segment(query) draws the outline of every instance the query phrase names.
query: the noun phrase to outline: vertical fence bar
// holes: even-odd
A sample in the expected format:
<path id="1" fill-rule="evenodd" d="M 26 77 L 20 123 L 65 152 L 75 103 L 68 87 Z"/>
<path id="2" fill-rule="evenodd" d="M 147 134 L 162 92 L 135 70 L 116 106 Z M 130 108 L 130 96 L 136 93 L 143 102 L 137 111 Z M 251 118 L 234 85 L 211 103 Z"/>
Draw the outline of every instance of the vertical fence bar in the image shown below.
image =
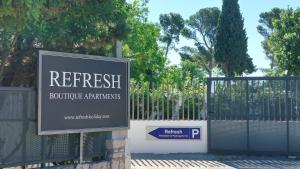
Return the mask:
<path id="1" fill-rule="evenodd" d="M 207 99 L 206 95 L 207 93 L 208 92 L 204 92 L 202 98 L 201 96 L 201 90 L 197 91 L 199 92 L 199 102 L 201 102 L 201 98 L 203 102 L 202 101 L 203 106 L 204 120 L 207 120 L 208 115 L 207 104 Z M 205 91 L 207 90 L 207 86 L 203 85 L 204 84 L 199 84 L 200 88 L 205 88 Z"/>
<path id="2" fill-rule="evenodd" d="M 275 109 L 274 96 L 275 98 L 274 91 L 275 93 L 273 80 L 270 80 L 270 84 L 271 88 L 270 86 L 271 90 L 271 101 L 270 99 L 271 103 L 271 110 L 270 108 L 271 111 L 270 112 L 271 120 L 275 120 L 275 112 L 276 110 Z"/>
<path id="3" fill-rule="evenodd" d="M 260 80 L 259 87 L 259 97 L 260 111 L 261 111 L 260 114 L 260 120 L 264 120 L 264 110 L 263 99 L 264 95 L 262 93 L 262 88 L 263 90 L 262 83 Z"/>
<path id="4" fill-rule="evenodd" d="M 278 97 L 278 110 L 276 119 L 279 121 L 281 121 L 281 116 L 282 112 L 281 108 L 282 109 L 281 101 L 282 95 L 282 82 L 281 80 L 277 80 L 277 85 L 275 85 L 277 89 L 274 90 L 277 91 L 277 95 L 275 92 L 275 97 Z"/>
<path id="5" fill-rule="evenodd" d="M 237 98 L 238 96 L 237 95 L 238 91 L 237 93 L 239 83 L 237 82 L 239 81 L 235 80 L 232 82 L 232 86 L 231 84 L 233 93 L 232 95 L 232 99 L 233 113 L 232 120 L 238 118 L 238 109 L 237 104 L 238 104 L 237 102 L 238 98 Z"/>
<path id="6" fill-rule="evenodd" d="M 140 112 L 140 86 L 138 82 L 137 87 L 137 120 L 139 120 Z"/>
<path id="7" fill-rule="evenodd" d="M 254 80 L 251 80 L 251 102 L 250 100 L 251 104 L 250 106 L 252 111 L 251 113 L 249 108 L 249 115 L 252 114 L 253 116 L 254 111 L 253 113 L 254 106 L 255 108 L 254 101 L 254 87 L 255 85 Z"/>
<path id="8" fill-rule="evenodd" d="M 238 113 L 237 113 L 238 111 L 237 102 L 238 98 L 237 100 L 237 94 L 236 96 L 238 88 L 238 86 L 237 88 L 238 82 L 237 80 L 232 80 L 231 85 L 231 93 L 232 91 L 231 99 L 231 103 L 232 115 L 231 119 L 234 120 L 236 117 L 237 119 Z"/>
<path id="9" fill-rule="evenodd" d="M 145 110 L 145 99 L 144 96 L 145 98 L 144 92 L 145 94 L 145 83 L 143 83 L 142 92 L 142 120 L 144 120 Z"/>
<path id="10" fill-rule="evenodd" d="M 197 109 L 198 115 L 198 120 L 201 120 L 201 114 L 200 109 L 201 99 L 200 101 L 201 97 L 201 92 L 198 91 L 202 90 L 199 88 L 201 87 L 199 82 L 198 84 L 197 82 L 197 91 L 196 89 L 197 93 L 197 97 L 198 95 L 197 99 L 198 103 Z M 202 105 L 205 106 L 205 104 Z M 205 95 L 204 97 L 206 97 Z M 206 111 L 207 113 L 207 110 Z"/>
<path id="11" fill-rule="evenodd" d="M 292 79 L 290 79 L 290 89 L 289 87 L 290 93 L 290 101 L 291 99 L 290 104 L 291 102 L 290 111 L 290 117 L 289 121 L 295 121 L 296 119 L 296 113 L 295 109 L 296 111 L 295 106 L 296 108 L 295 99 L 295 86 L 296 80 Z"/>
<path id="12" fill-rule="evenodd" d="M 274 120 L 278 121 L 279 117 L 278 119 L 279 113 L 279 104 L 278 97 L 279 99 L 278 95 L 279 97 L 278 85 L 278 81 L 276 80 L 273 84 L 274 96 L 273 100 L 274 104 Z"/>
<path id="13" fill-rule="evenodd" d="M 151 116 L 151 120 L 154 120 L 154 111 L 155 113 L 154 106 L 155 99 L 154 95 L 155 97 L 154 89 L 154 85 L 152 82 L 151 96 L 152 100 L 151 98 L 152 104 Z"/>
<path id="14" fill-rule="evenodd" d="M 258 108 L 259 113 L 258 120 L 262 120 L 262 115 L 260 103 L 260 99 L 262 96 L 261 97 L 260 84 L 260 80 L 258 80 L 257 83 L 257 90 L 256 88 L 257 94 L 256 101 L 258 102 L 259 110 Z"/>
<path id="15" fill-rule="evenodd" d="M 274 97 L 275 101 L 274 100 L 275 104 L 275 108 L 276 112 L 275 116 L 276 116 L 275 118 L 278 122 L 280 119 L 280 107 L 281 109 L 280 104 L 280 96 L 281 98 L 280 91 L 280 86 L 279 88 L 280 84 L 280 82 L 281 81 L 277 80 L 274 86 L 275 88 L 275 92 L 276 90 L 275 95 L 275 99 Z"/>
<path id="16" fill-rule="evenodd" d="M 262 97 L 261 94 L 260 86 L 261 84 L 260 85 L 261 81 L 259 80 L 257 80 L 257 84 L 255 90 L 256 94 L 255 95 L 255 104 L 254 106 L 258 108 L 254 111 L 258 111 L 259 113 L 258 115 L 257 113 L 257 118 L 255 119 L 262 120 L 262 114 L 261 107 L 260 98 Z"/>
<path id="17" fill-rule="evenodd" d="M 214 94 L 216 94 L 217 98 L 216 96 L 217 102 L 217 111 L 218 111 L 217 115 L 217 119 L 220 120 L 221 120 L 220 103 L 221 105 L 220 97 L 221 97 L 219 93 L 217 94 L 215 93 L 219 92 L 218 87 L 220 88 L 221 84 L 221 83 L 218 79 L 216 82 L 217 86 L 218 85 Z"/>
<path id="18" fill-rule="evenodd" d="M 157 115 L 156 119 L 159 120 L 160 120 L 160 106 L 159 108 L 160 104 L 159 101 L 160 103 L 160 98 L 159 94 L 160 90 L 158 84 L 157 86 L 157 92 L 158 90 L 157 97 Z"/>
<path id="19" fill-rule="evenodd" d="M 82 132 L 80 132 L 80 161 L 79 159 L 81 165 L 83 162 L 84 157 L 83 159 L 84 153 L 83 155 L 84 151 L 84 142 L 83 144 L 84 140 L 83 136 L 84 138 L 84 133 Z"/>
<path id="20" fill-rule="evenodd" d="M 193 120 L 195 120 L 195 87 L 193 82 L 192 85 L 192 98 L 193 112 Z"/>
<path id="21" fill-rule="evenodd" d="M 290 120 L 293 120 L 294 116 L 293 107 L 293 100 L 292 89 L 293 91 L 292 86 L 293 86 L 292 83 L 294 81 L 290 80 L 290 82 L 288 83 L 290 83 L 289 87 L 290 93 L 290 102 L 289 100 L 290 106 L 290 112 L 289 110 L 290 114 Z"/>
<path id="22" fill-rule="evenodd" d="M 268 120 L 271 120 L 271 109 L 270 111 L 271 107 L 271 84 L 269 79 L 268 83 L 269 83 L 268 87 L 269 85 L 269 89 L 268 92 L 269 90 L 268 94 L 269 98 L 268 99 Z"/>
<path id="23" fill-rule="evenodd" d="M 187 85 L 187 120 L 190 120 L 190 112 L 189 105 L 190 101 L 189 90 L 189 82 Z"/>
<path id="24" fill-rule="evenodd" d="M 246 81 L 246 110 L 247 108 L 246 112 L 247 114 L 246 116 L 247 120 L 246 118 L 247 122 L 247 152 L 249 152 L 250 148 L 250 142 L 249 138 L 250 140 L 249 135 L 250 137 L 249 128 L 249 83 L 247 79 Z"/>
<path id="25" fill-rule="evenodd" d="M 25 94 L 21 94 L 22 99 L 23 103 L 23 107 L 24 105 L 22 112 L 23 110 L 22 117 L 23 121 L 22 125 L 22 133 L 26 133 L 27 131 L 27 124 L 29 127 L 29 119 L 27 117 L 27 113 L 29 113 L 31 104 L 31 96 L 29 91 L 27 91 L 23 93 Z M 22 160 L 25 162 L 27 158 L 26 156 L 27 152 L 26 153 L 27 139 L 27 134 L 24 134 L 24 137 L 20 139 L 24 140 L 22 141 Z M 24 167 L 25 169 L 25 166 L 22 166 L 22 168 Z M 28 102 L 25 102 L 26 101 Z"/>
<path id="26" fill-rule="evenodd" d="M 216 94 L 217 88 L 217 81 L 215 80 L 213 81 L 214 83 L 214 87 L 213 100 L 212 99 L 213 103 L 213 108 L 214 118 L 215 118 L 218 111 L 218 106 L 215 106 L 219 103 L 218 102 L 217 98 L 218 100 L 217 96 L 218 97 Z M 212 82 L 212 81 L 210 82 L 211 84 Z"/>
<path id="27" fill-rule="evenodd" d="M 182 120 L 185 120 L 185 88 L 183 88 L 182 95 Z"/>
<path id="28" fill-rule="evenodd" d="M 219 102 L 221 105 L 221 111 L 219 112 L 220 114 L 220 119 L 222 120 L 226 119 L 224 118 L 226 111 L 226 109 L 223 109 L 224 104 L 223 102 L 227 103 L 226 102 L 226 97 L 224 96 L 226 91 L 226 84 L 225 80 L 220 80 L 220 86 L 222 86 L 222 92 L 224 92 L 220 95 L 221 99 L 220 98 Z"/>
<path id="29" fill-rule="evenodd" d="M 282 92 L 282 81 L 278 81 L 280 82 L 279 85 L 280 90 L 279 91 L 279 120 L 282 121 L 282 104 L 281 106 L 282 102 L 281 104 Z"/>
<path id="30" fill-rule="evenodd" d="M 229 109 L 230 107 L 229 116 L 230 121 L 232 118 L 232 93 L 231 82 L 233 81 L 229 80 L 228 82 L 229 88 Z"/>
<path id="31" fill-rule="evenodd" d="M 288 105 L 289 89 L 289 81 L 286 77 L 285 84 L 285 89 L 286 93 L 285 98 L 285 115 L 287 126 L 286 131 L 287 129 L 287 145 L 286 150 L 287 148 L 287 153 L 288 155 L 290 151 L 289 148 L 289 116 Z"/>
<path id="32" fill-rule="evenodd" d="M 235 103 L 234 105 L 235 101 L 235 96 L 236 90 L 235 92 L 236 88 L 236 80 L 231 80 L 230 83 L 230 109 L 231 111 L 230 116 L 230 120 L 234 119 L 236 114 Z"/>
<path id="33" fill-rule="evenodd" d="M 170 117 L 169 110 L 169 96 L 170 98 L 169 93 L 170 95 L 169 90 L 169 84 L 167 84 L 167 98 L 166 96 L 167 102 L 167 119 L 168 121 Z"/>
<path id="34" fill-rule="evenodd" d="M 265 106 L 265 84 L 263 80 L 262 84 L 263 94 L 263 101 L 262 99 L 263 105 L 262 103 L 263 107 L 263 120 L 266 120 L 266 116 L 265 109 L 266 111 Z"/>
<path id="35" fill-rule="evenodd" d="M 149 115 L 150 107 L 149 109 L 150 105 L 149 103 L 150 99 L 149 93 L 150 84 L 150 82 L 147 86 L 147 120 L 149 120 Z"/>
<path id="36" fill-rule="evenodd" d="M 298 85 L 298 80 L 295 80 L 295 84 L 296 82 L 295 87 L 295 99 L 296 107 L 295 105 L 296 111 L 296 119 L 295 120 L 299 121 L 299 117 L 298 106 L 298 93 L 297 95 L 298 91 L 298 87 L 297 83 Z"/>
<path id="37" fill-rule="evenodd" d="M 269 83 L 269 103 L 270 101 L 269 106 L 269 117 L 270 121 L 274 120 L 271 118 L 273 118 L 272 114 L 273 112 L 272 107 L 273 109 L 273 104 L 272 100 L 273 96 L 273 88 L 272 81 L 270 78 Z"/>
<path id="38" fill-rule="evenodd" d="M 239 109 L 240 111 L 239 116 L 236 117 L 236 119 L 244 120 L 243 119 L 243 117 L 245 113 L 241 113 L 245 111 L 243 110 L 242 109 L 242 104 L 241 104 L 245 98 L 243 95 L 243 92 L 242 91 L 244 87 L 243 86 L 243 80 L 240 80 L 240 92 L 239 90 L 240 94 L 240 102 L 239 106 L 240 104 Z"/>
<path id="39" fill-rule="evenodd" d="M 227 80 L 224 80 L 222 81 L 223 83 L 224 94 L 222 96 L 222 100 L 224 100 L 226 107 L 228 103 L 229 98 L 228 100 L 228 94 L 227 96 L 228 92 Z M 228 112 L 228 109 L 224 109 L 221 114 L 221 118 L 224 120 L 226 120 L 226 116 Z M 224 106 L 224 104 L 221 105 Z"/>
<path id="40" fill-rule="evenodd" d="M 277 105 L 278 107 L 278 102 L 277 98 L 278 94 L 277 81 L 273 81 L 273 112 L 274 110 L 273 115 L 273 119 L 276 121 L 278 121 L 278 109 Z"/>
<path id="41" fill-rule="evenodd" d="M 162 95 L 162 120 L 164 120 L 164 101 L 165 101 L 164 97 L 165 91 L 164 84 L 162 84 L 162 90 L 161 95 L 162 93 L 161 97 Z"/>
<path id="42" fill-rule="evenodd" d="M 134 96 L 134 83 L 132 83 L 132 91 L 131 89 L 132 95 L 132 118 L 130 119 L 134 120 L 135 119 L 134 117 L 135 111 L 134 113 L 135 106 L 134 101 L 135 103 Z"/>
<path id="43" fill-rule="evenodd" d="M 174 117 L 175 112 L 174 107 L 175 109 L 174 102 L 174 90 L 175 88 L 173 84 L 172 86 L 172 90 L 171 88 L 172 95 L 171 93 L 172 107 L 172 120 Z"/>
<path id="44" fill-rule="evenodd" d="M 208 152 L 210 152 L 212 148 L 211 145 L 211 116 L 216 112 L 211 112 L 211 99 L 210 101 L 211 97 L 211 82 L 212 82 L 210 78 L 208 78 L 206 82 L 207 86 L 207 91 L 206 95 L 207 101 L 207 115 L 208 113 L 207 120 L 207 124 L 208 140 Z M 215 84 L 214 87 L 215 89 Z M 214 93 L 215 95 L 215 90 Z"/>

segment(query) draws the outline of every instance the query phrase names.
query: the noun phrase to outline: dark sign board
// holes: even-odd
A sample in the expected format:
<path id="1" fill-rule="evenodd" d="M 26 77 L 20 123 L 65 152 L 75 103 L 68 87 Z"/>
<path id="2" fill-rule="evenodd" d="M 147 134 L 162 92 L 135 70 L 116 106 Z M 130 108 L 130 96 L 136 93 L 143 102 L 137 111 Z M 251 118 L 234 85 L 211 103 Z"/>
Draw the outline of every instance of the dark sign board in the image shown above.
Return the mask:
<path id="1" fill-rule="evenodd" d="M 128 92 L 129 72 L 129 64 L 128 60 L 115 58 L 76 54 L 45 51 L 39 51 L 39 63 L 38 104 L 38 131 L 39 135 L 55 134 L 74 133 L 100 131 L 108 131 L 118 129 L 128 128 L 129 124 L 128 110 L 129 108 L 128 98 L 129 96 Z"/>

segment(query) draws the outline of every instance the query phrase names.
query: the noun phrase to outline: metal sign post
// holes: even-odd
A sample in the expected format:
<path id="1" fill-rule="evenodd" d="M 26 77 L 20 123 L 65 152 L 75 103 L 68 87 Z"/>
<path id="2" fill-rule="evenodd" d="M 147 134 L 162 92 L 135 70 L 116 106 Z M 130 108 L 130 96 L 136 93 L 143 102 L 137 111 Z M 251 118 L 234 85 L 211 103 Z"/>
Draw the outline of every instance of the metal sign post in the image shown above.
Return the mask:
<path id="1" fill-rule="evenodd" d="M 84 142 L 84 140 L 83 136 L 84 138 L 84 133 L 82 132 L 80 132 L 80 164 L 84 163 L 83 162 L 83 153 L 84 149 L 83 151 L 84 147 L 83 148 L 84 144 L 83 146 Z"/>

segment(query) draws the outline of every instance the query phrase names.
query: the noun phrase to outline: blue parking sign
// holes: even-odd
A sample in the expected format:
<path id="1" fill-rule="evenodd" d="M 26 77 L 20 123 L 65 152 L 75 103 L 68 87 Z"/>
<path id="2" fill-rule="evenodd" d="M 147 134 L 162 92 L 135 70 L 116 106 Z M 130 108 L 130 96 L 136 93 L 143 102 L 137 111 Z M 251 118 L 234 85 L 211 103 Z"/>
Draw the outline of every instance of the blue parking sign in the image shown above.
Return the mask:
<path id="1" fill-rule="evenodd" d="M 176 127 L 159 127 L 149 132 L 148 134 L 158 139 L 181 139 L 196 140 L 200 140 L 201 129 L 196 127 L 194 128 L 180 127 L 182 128 Z"/>

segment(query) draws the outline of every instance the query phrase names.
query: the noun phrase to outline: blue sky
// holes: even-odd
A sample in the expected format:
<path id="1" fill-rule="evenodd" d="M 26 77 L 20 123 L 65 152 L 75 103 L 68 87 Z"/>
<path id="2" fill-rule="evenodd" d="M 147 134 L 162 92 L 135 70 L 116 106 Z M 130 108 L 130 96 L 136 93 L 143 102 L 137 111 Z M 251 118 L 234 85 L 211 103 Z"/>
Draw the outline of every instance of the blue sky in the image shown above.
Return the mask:
<path id="1" fill-rule="evenodd" d="M 265 55 L 261 46 L 262 36 L 258 33 L 256 28 L 258 24 L 259 16 L 260 13 L 268 11 L 275 7 L 284 8 L 290 7 L 295 8 L 300 7 L 300 0 L 239 0 L 240 9 L 244 18 L 244 26 L 246 30 L 248 38 L 248 52 L 253 59 L 254 64 L 259 68 L 269 68 L 269 61 L 265 59 Z M 162 14 L 172 12 L 180 13 L 184 19 L 188 19 L 189 16 L 197 12 L 199 9 L 209 7 L 218 7 L 221 9 L 222 4 L 222 0 L 150 0 L 148 5 L 149 9 L 149 21 L 157 23 L 159 22 L 159 15 Z M 171 64 L 180 64 L 180 57 L 175 51 L 171 51 L 168 56 Z M 193 45 L 193 43 L 189 41 L 182 37 L 180 43 L 175 47 L 179 47 L 187 45 Z M 259 76 L 264 75 L 258 70 L 257 72 L 252 74 L 251 76 Z"/>

